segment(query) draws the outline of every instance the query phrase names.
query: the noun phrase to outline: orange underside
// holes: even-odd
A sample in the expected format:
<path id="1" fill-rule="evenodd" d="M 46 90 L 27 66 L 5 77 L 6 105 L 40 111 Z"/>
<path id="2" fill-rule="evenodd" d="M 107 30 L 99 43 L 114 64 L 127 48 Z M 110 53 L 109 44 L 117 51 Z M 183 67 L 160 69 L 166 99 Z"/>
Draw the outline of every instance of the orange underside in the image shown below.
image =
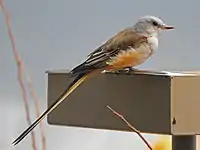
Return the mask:
<path id="1" fill-rule="evenodd" d="M 141 57 L 140 58 L 141 54 L 139 52 L 135 51 L 127 51 L 129 52 L 119 54 L 119 55 L 115 57 L 115 58 L 108 62 L 108 68 L 107 66 L 106 70 L 115 70 L 122 69 L 126 67 L 130 67 L 135 65 L 139 62 Z"/>

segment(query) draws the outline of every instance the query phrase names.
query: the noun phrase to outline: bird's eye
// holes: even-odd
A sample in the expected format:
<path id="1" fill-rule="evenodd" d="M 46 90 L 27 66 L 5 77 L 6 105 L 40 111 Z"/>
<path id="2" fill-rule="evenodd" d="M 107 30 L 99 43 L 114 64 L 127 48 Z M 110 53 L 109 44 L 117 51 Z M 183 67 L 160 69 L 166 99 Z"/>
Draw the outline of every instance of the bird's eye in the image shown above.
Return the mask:
<path id="1" fill-rule="evenodd" d="M 158 23 L 155 21 L 154 21 L 151 23 L 155 26 L 158 26 Z"/>

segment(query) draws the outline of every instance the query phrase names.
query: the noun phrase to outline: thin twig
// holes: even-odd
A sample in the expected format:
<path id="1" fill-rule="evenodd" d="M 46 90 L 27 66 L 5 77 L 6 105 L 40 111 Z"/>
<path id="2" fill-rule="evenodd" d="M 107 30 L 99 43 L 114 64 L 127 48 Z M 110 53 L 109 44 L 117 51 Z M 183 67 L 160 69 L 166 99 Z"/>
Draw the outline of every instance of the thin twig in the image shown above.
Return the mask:
<path id="1" fill-rule="evenodd" d="M 26 117 L 28 124 L 31 124 L 30 115 L 28 104 L 26 91 L 25 86 L 23 82 L 23 74 L 22 69 L 23 71 L 22 61 L 19 55 L 18 55 L 15 39 L 14 35 L 12 31 L 10 20 L 9 14 L 8 13 L 4 6 L 3 0 L 0 0 L 0 6 L 2 10 L 2 11 L 5 21 L 7 29 L 10 39 L 12 46 L 12 48 L 15 60 L 16 60 L 17 66 L 17 73 L 18 71 L 17 75 L 18 81 L 20 85 L 22 91 L 24 103 L 26 113 Z M 33 149 L 33 150 L 37 150 L 36 145 L 35 136 L 34 132 L 31 132 L 32 145 Z"/>
<path id="2" fill-rule="evenodd" d="M 140 131 L 133 127 L 122 115 L 118 113 L 113 109 L 109 106 L 106 107 L 111 111 L 123 121 L 127 124 L 127 126 L 133 130 L 143 141 L 150 150 L 154 150 L 153 149 L 145 138 L 141 135 Z"/>
<path id="3" fill-rule="evenodd" d="M 38 117 L 40 116 L 40 107 L 39 102 L 37 98 L 36 92 L 34 88 L 33 84 L 30 77 L 28 75 L 27 77 L 27 82 L 29 87 L 30 93 L 33 99 L 35 104 L 37 118 Z M 42 141 L 42 146 L 43 150 L 46 150 L 46 139 L 44 130 L 42 122 L 38 125 L 40 126 L 40 130 Z"/>

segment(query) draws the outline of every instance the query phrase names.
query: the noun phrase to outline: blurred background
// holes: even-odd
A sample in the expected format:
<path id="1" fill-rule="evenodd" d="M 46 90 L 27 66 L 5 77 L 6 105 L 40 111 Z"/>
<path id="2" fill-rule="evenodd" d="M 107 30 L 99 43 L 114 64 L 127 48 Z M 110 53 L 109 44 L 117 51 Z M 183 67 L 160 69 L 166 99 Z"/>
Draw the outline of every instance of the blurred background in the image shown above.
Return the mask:
<path id="1" fill-rule="evenodd" d="M 47 78 L 45 71 L 49 70 L 70 69 L 84 60 L 89 52 L 90 52 L 100 45 L 118 31 L 128 26 L 132 25 L 141 17 L 145 15 L 154 15 L 159 17 L 169 24 L 175 26 L 176 30 L 162 33 L 159 49 L 154 56 L 139 68 L 143 69 L 160 70 L 200 70 L 200 58 L 199 60 L 200 51 L 199 47 L 200 23 L 199 17 L 200 11 L 199 7 L 200 1 L 196 0 L 191 1 L 157 0 L 150 1 L 138 0 L 139 1 L 127 0 L 120 1 L 112 0 L 87 0 L 83 1 L 73 0 L 14 0 L 5 0 L 5 7 L 9 10 L 12 21 L 12 24 L 19 52 L 24 62 L 26 69 L 31 76 L 38 96 L 42 112 L 46 107 L 46 98 Z M 3 17 L 1 12 L 0 17 L 0 68 L 1 72 L 0 77 L 0 116 L 1 120 L 0 127 L 0 150 L 7 150 L 13 149 L 11 145 L 12 141 L 28 126 L 23 103 L 21 90 L 17 81 L 17 67 L 14 59 L 10 42 Z M 148 149 L 135 134 L 100 130 L 93 130 L 78 128 L 58 126 L 51 126 L 47 124 L 45 119 L 44 123 L 47 142 L 47 150 L 53 150 L 57 149 L 62 150 L 67 149 L 80 150 L 104 150 L 113 149 L 117 150 L 142 149 Z M 32 149 L 31 145 L 30 134 L 20 144 L 15 147 L 16 150 L 23 150 Z M 36 118 L 34 105 L 33 101 L 29 98 L 32 121 Z M 160 137 L 157 135 L 153 135 L 145 134 L 146 139 L 153 143 Z M 38 126 L 36 129 L 38 149 L 42 149 Z"/>

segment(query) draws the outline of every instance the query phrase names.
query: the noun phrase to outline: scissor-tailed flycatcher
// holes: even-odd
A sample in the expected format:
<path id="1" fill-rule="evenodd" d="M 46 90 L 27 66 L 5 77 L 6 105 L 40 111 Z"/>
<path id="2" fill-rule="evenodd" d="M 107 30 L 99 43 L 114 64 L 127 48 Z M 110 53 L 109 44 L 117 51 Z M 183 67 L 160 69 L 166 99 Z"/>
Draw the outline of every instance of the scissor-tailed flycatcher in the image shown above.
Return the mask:
<path id="1" fill-rule="evenodd" d="M 108 71 L 117 71 L 126 68 L 134 67 L 143 63 L 155 52 L 158 47 L 158 35 L 161 30 L 169 29 L 173 29 L 173 26 L 168 26 L 164 24 L 162 20 L 156 17 L 152 16 L 146 16 L 139 19 L 137 23 L 133 26 L 125 29 L 119 32 L 91 53 L 89 54 L 87 59 L 81 64 L 71 70 L 70 74 L 76 77 L 72 83 L 68 87 L 65 91 L 46 111 L 31 125 L 12 143 L 15 145 L 17 144 L 32 130 L 51 112 L 64 100 L 66 99 L 68 95 L 72 93 L 82 82 L 92 76 L 105 70 Z"/>

